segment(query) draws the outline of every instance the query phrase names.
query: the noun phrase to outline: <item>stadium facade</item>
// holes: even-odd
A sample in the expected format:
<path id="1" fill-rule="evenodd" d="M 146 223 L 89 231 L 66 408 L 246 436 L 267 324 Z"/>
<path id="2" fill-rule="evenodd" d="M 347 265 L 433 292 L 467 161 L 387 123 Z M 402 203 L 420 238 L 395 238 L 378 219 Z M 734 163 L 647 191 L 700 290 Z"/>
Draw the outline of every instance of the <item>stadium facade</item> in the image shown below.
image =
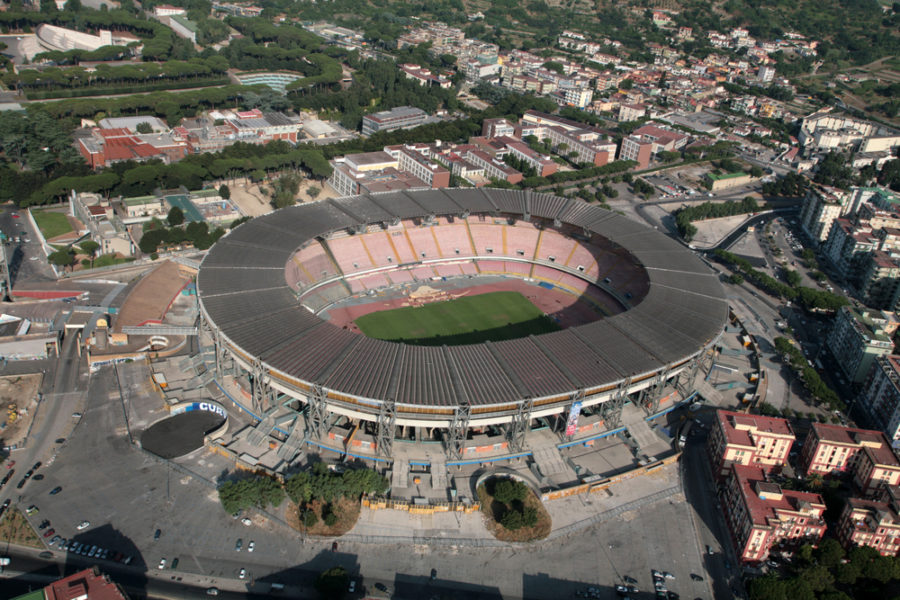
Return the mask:
<path id="1" fill-rule="evenodd" d="M 439 432 L 449 458 L 458 458 L 467 433 L 475 427 L 502 427 L 513 450 L 521 448 L 535 418 L 568 414 L 576 404 L 599 411 L 609 429 L 618 426 L 626 400 L 654 412 L 664 387 L 681 378 L 690 382 L 722 333 L 729 309 L 718 277 L 688 249 L 656 231 L 610 211 L 577 200 L 530 192 L 493 189 L 445 189 L 346 197 L 289 207 L 249 221 L 219 240 L 204 259 L 198 275 L 201 326 L 212 346 L 203 350 L 214 357 L 216 375 L 245 376 L 250 386 L 249 410 L 259 419 L 256 429 L 265 436 L 277 427 L 283 434 L 286 461 L 308 440 L 324 439 L 334 421 L 344 416 L 366 425 L 374 439 L 373 452 L 390 458 L 397 431 L 420 428 Z M 622 311 L 589 323 L 546 334 L 512 340 L 460 346 L 418 346 L 372 339 L 327 321 L 322 315 L 350 296 L 364 301 L 377 290 L 411 282 L 468 278 L 474 286 L 482 276 L 516 278 L 583 296 L 612 299 Z"/>

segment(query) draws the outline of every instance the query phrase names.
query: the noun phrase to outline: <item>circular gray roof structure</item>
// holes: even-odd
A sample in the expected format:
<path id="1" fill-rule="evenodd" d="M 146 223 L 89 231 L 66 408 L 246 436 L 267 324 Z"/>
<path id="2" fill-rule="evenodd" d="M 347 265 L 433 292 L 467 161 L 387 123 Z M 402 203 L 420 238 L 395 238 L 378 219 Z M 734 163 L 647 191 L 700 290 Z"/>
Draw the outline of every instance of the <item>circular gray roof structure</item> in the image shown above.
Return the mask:
<path id="1" fill-rule="evenodd" d="M 565 410 L 574 394 L 586 398 L 633 386 L 679 369 L 717 340 L 726 322 L 728 306 L 720 281 L 703 262 L 671 238 L 622 216 L 575 199 L 513 190 L 485 189 L 444 189 L 357 196 L 293 206 L 250 220 L 219 240 L 204 259 L 196 283 L 202 314 L 224 348 L 246 369 L 264 373 L 270 384 L 302 400 L 314 390 L 339 412 L 373 418 L 386 400 L 393 403 L 399 419 L 446 420 L 460 404 L 470 407 L 473 420 L 507 415 L 525 400 L 549 413 Z M 296 286 L 289 285 L 285 273 L 299 248 L 314 240 L 407 220 L 427 221 L 440 217 L 468 218 L 471 214 L 542 223 L 547 229 L 577 231 L 582 239 L 601 238 L 625 250 L 644 271 L 649 282 L 646 294 L 622 313 L 552 333 L 499 342 L 448 347 L 415 346 L 372 339 L 326 322 L 301 302 Z M 501 259 L 495 254 L 476 258 Z"/>

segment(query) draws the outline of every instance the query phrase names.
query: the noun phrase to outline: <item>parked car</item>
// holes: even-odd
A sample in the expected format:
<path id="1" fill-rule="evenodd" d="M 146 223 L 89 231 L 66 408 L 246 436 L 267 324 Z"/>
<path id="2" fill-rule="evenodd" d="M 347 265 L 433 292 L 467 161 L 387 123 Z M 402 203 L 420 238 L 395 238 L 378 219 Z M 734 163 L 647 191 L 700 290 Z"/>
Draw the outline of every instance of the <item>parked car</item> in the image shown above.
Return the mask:
<path id="1" fill-rule="evenodd" d="M 162 558 L 159 563 L 157 568 L 160 570 L 161 570 L 165 569 L 166 565 L 167 562 L 165 558 Z"/>
<path id="2" fill-rule="evenodd" d="M 241 579 L 242 580 L 246 578 L 246 570 L 245 568 L 241 568 L 238 574 L 239 579 Z"/>
<path id="3" fill-rule="evenodd" d="M 77 525 L 76 529 L 80 531 L 85 529 L 89 527 L 90 526 L 90 522 L 86 520 L 83 521 Z"/>
<path id="4" fill-rule="evenodd" d="M 61 486 L 57 486 L 49 492 L 49 495 L 54 495 L 58 494 L 62 490 Z"/>
<path id="5" fill-rule="evenodd" d="M 251 540 L 248 545 L 247 551 L 249 552 L 253 552 L 255 548 L 255 542 Z"/>
<path id="6" fill-rule="evenodd" d="M 236 542 L 235 547 L 235 551 L 241 552 L 243 546 L 243 542 L 241 538 L 239 538 Z"/>

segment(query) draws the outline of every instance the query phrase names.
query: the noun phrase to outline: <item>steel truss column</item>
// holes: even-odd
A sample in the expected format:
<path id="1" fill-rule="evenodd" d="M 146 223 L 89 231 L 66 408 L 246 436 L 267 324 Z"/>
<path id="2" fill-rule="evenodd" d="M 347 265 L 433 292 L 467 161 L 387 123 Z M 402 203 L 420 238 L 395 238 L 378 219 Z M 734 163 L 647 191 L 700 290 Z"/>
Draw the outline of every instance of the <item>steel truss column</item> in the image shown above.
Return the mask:
<path id="1" fill-rule="evenodd" d="M 609 399 L 600 404 L 599 411 L 607 430 L 612 430 L 621 426 L 621 419 L 623 407 L 628 395 L 628 389 L 631 383 L 631 378 L 629 377 L 623 380 L 612 394 Z"/>
<path id="2" fill-rule="evenodd" d="M 325 433 L 327 414 L 326 392 L 321 385 L 315 384 L 307 398 L 307 402 L 308 408 L 306 416 L 306 429 L 307 437 L 311 438 L 318 439 Z"/>
<path id="3" fill-rule="evenodd" d="M 395 405 L 393 400 L 385 400 L 381 405 L 377 419 L 376 436 L 376 446 L 378 454 L 389 457 L 392 456 L 392 446 L 394 438 L 396 419 Z"/>
<path id="4" fill-rule="evenodd" d="M 525 439 L 526 435 L 530 430 L 531 415 L 533 408 L 533 399 L 527 398 L 518 405 L 518 409 L 508 430 L 508 443 L 512 451 L 517 452 L 523 451 L 525 447 Z"/>
<path id="5" fill-rule="evenodd" d="M 252 378 L 252 402 L 254 410 L 260 413 L 265 411 L 267 407 L 268 393 L 268 387 L 265 378 L 265 370 L 260 359 L 257 357 L 253 363 Z"/>
<path id="6" fill-rule="evenodd" d="M 667 367 L 657 375 L 649 386 L 642 391 L 640 397 L 640 404 L 647 414 L 653 414 L 657 412 L 659 408 L 659 403 L 668 378 L 669 370 Z"/>
<path id="7" fill-rule="evenodd" d="M 457 405 L 448 433 L 447 440 L 447 452 L 449 457 L 454 460 L 460 460 L 464 451 L 468 430 L 468 426 L 471 413 L 471 408 L 468 402 L 464 401 Z"/>

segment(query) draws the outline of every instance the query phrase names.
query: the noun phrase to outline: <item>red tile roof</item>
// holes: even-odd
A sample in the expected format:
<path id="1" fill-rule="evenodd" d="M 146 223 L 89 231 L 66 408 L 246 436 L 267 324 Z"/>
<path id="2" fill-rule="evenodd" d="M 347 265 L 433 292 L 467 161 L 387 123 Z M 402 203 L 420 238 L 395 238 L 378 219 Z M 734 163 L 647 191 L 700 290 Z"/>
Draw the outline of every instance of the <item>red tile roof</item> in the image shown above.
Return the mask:
<path id="1" fill-rule="evenodd" d="M 717 417 L 725 434 L 726 442 L 746 446 L 755 446 L 747 429 L 738 429 L 738 426 L 751 427 L 758 432 L 782 436 L 795 436 L 789 424 L 785 419 L 774 417 L 767 417 L 759 415 L 753 415 L 730 411 L 718 410 Z"/>
<path id="2" fill-rule="evenodd" d="M 802 503 L 807 502 L 819 510 L 819 516 L 826 506 L 821 495 L 807 492 L 802 492 L 782 489 L 776 484 L 766 482 L 764 469 L 737 464 L 733 465 L 734 475 L 737 479 L 739 487 L 752 522 L 757 525 L 772 525 L 771 521 L 778 519 L 777 511 L 799 512 Z M 767 494 L 769 498 L 765 499 L 760 497 L 757 489 Z M 782 494 L 780 498 L 776 497 L 778 493 Z"/>
<path id="3" fill-rule="evenodd" d="M 879 465 L 900 466 L 900 462 L 892 451 L 890 443 L 882 432 L 820 423 L 811 425 L 818 439 L 829 443 L 856 446 L 861 446 L 868 451 L 874 462 Z"/>
<path id="4" fill-rule="evenodd" d="M 127 600 L 127 596 L 122 592 L 119 586 L 100 573 L 99 569 L 95 568 L 84 570 L 50 584 L 44 588 L 44 592 L 46 600 L 70 600 L 87 597 L 91 600 Z"/>

